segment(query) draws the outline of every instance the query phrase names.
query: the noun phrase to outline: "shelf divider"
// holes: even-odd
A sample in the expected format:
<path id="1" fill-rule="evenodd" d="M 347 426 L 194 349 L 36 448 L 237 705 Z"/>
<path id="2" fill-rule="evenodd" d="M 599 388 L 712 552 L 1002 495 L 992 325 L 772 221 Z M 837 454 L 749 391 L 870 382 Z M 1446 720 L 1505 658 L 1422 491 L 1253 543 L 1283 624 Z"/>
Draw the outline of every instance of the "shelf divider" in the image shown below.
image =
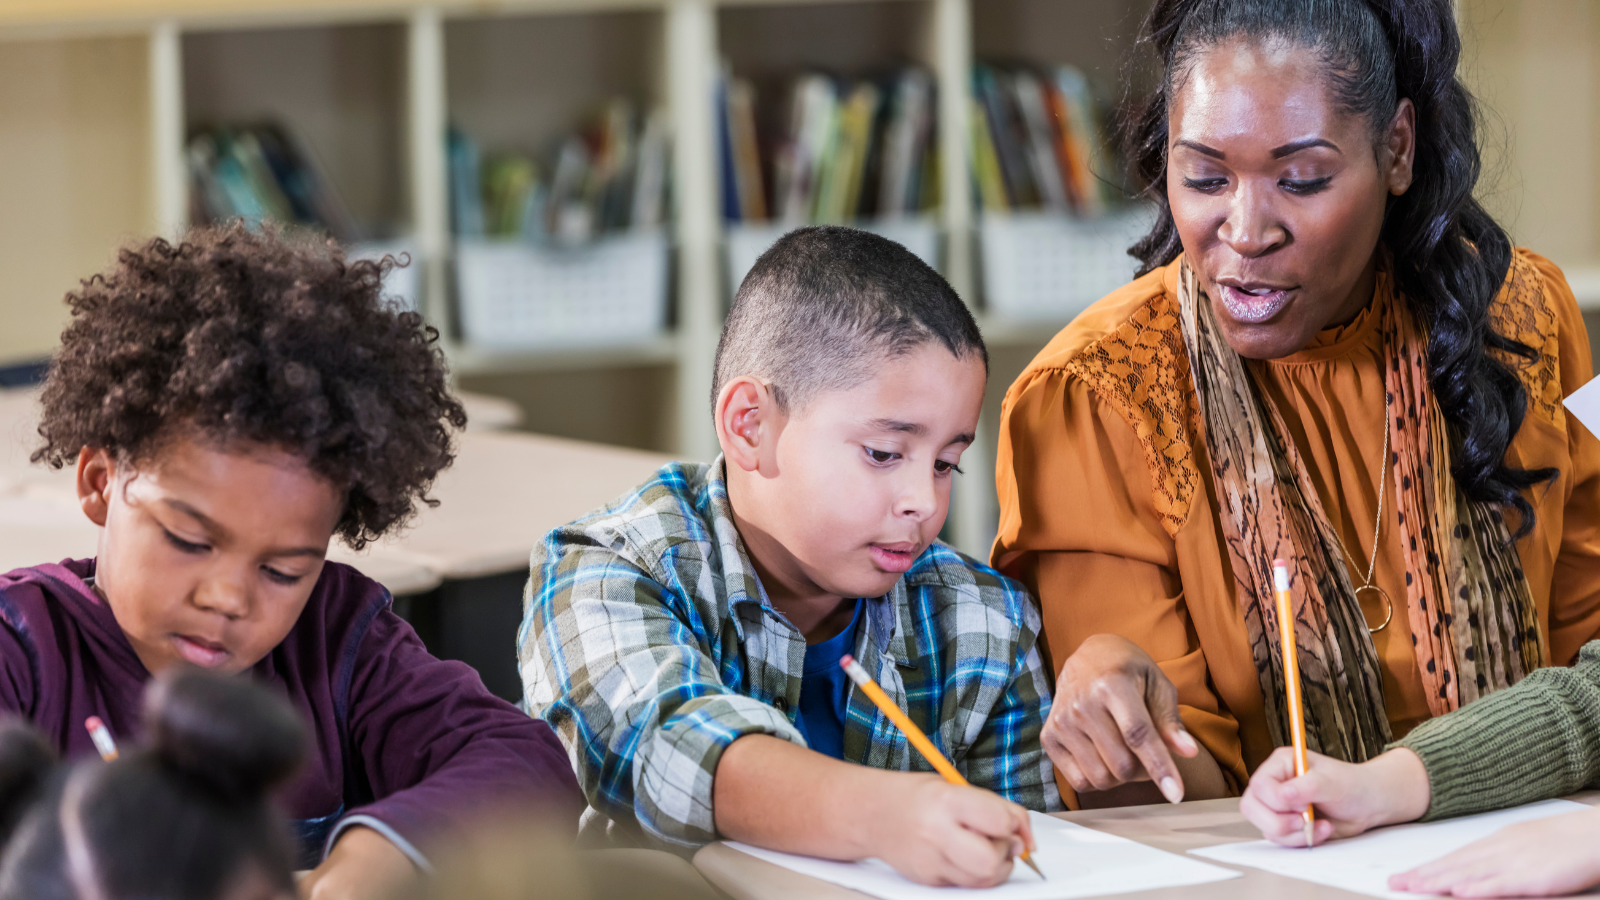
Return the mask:
<path id="1" fill-rule="evenodd" d="M 181 29 L 175 20 L 165 20 L 154 24 L 149 33 L 148 87 L 151 128 L 151 183 L 156 233 L 171 240 L 177 240 L 188 226 L 188 190 L 184 155 L 185 123 Z"/>
<path id="2" fill-rule="evenodd" d="M 414 264 L 421 265 L 422 311 L 426 319 L 443 333 L 449 333 L 447 304 L 448 196 L 447 173 L 444 145 L 447 119 L 443 21 L 438 7 L 424 5 L 409 13 L 407 32 L 407 80 L 408 156 L 414 237 L 419 258 Z"/>
<path id="3" fill-rule="evenodd" d="M 666 15 L 668 101 L 673 124 L 673 158 L 679 253 L 677 452 L 687 459 L 709 462 L 718 450 L 706 405 L 713 383 L 713 359 L 721 325 L 722 295 L 719 267 L 720 210 L 713 98 L 718 54 L 716 8 L 710 0 L 671 0 Z"/>

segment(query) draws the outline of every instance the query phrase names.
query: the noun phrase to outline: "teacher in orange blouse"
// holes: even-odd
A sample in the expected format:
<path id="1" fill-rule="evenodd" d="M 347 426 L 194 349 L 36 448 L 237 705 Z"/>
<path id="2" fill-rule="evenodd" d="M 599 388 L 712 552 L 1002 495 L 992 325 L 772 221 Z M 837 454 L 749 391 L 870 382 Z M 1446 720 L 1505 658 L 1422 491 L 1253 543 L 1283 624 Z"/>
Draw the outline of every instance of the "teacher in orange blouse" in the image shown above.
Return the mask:
<path id="1" fill-rule="evenodd" d="M 1003 407 L 997 478 L 1002 512 L 993 563 L 1036 590 L 1059 688 L 1043 737 L 1060 779 L 1087 803 L 1125 803 L 1231 794 L 1288 734 L 1270 568 L 1274 556 L 1292 560 L 1305 713 L 1312 750 L 1351 761 L 1367 760 L 1418 723 L 1514 683 L 1534 667 L 1569 664 L 1582 644 L 1600 636 L 1600 443 L 1562 408 L 1562 399 L 1591 378 L 1590 348 L 1581 316 L 1561 271 L 1545 259 L 1511 245 L 1506 233 L 1472 197 L 1480 166 L 1471 100 L 1456 76 L 1460 42 L 1448 0 L 1158 0 L 1145 27 L 1165 74 L 1130 136 L 1138 169 L 1161 213 L 1151 233 L 1134 248 L 1145 272 L 1062 330 L 1010 388 Z"/>

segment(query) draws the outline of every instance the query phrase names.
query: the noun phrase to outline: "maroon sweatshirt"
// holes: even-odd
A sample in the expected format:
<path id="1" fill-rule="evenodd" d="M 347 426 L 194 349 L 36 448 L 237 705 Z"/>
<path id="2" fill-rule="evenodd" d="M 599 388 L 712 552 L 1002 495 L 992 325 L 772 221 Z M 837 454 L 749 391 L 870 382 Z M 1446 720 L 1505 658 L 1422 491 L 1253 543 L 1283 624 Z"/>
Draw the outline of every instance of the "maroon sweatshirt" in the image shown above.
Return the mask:
<path id="1" fill-rule="evenodd" d="M 429 867 L 424 851 L 434 839 L 492 808 L 515 804 L 546 811 L 575 825 L 583 803 L 564 749 L 550 728 L 489 693 L 469 665 L 431 657 L 410 626 L 393 612 L 388 591 L 349 566 L 327 562 L 302 615 L 285 640 L 250 671 L 256 681 L 281 692 L 305 718 L 313 741 L 305 767 L 279 798 L 299 833 L 305 866 L 315 864 L 343 828 L 361 823 L 385 834 L 423 868 Z M 84 720 L 98 715 L 120 742 L 139 736 L 142 689 L 150 678 L 110 611 L 84 580 L 94 575 L 94 559 L 35 566 L 0 575 L 0 711 L 13 710 L 37 724 L 68 759 L 95 754 Z"/>

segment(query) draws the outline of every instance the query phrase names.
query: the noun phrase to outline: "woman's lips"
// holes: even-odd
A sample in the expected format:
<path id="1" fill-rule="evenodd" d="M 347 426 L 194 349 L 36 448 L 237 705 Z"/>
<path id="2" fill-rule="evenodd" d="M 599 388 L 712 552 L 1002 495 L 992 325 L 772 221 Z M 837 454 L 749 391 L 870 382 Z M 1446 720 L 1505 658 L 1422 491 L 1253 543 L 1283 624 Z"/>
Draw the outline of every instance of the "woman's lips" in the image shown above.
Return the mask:
<path id="1" fill-rule="evenodd" d="M 1237 321 L 1248 324 L 1260 324 L 1275 318 L 1288 304 L 1293 292 L 1292 288 L 1241 286 L 1218 284 L 1219 292 L 1230 317 Z"/>
<path id="2" fill-rule="evenodd" d="M 224 645 L 197 637 L 182 635 L 173 635 L 172 642 L 179 656 L 189 663 L 205 668 L 215 668 L 221 666 L 231 655 Z"/>
<path id="3" fill-rule="evenodd" d="M 887 572 L 902 573 L 910 569 L 916 558 L 916 545 L 910 543 L 874 544 L 869 546 L 874 561 L 879 568 Z"/>

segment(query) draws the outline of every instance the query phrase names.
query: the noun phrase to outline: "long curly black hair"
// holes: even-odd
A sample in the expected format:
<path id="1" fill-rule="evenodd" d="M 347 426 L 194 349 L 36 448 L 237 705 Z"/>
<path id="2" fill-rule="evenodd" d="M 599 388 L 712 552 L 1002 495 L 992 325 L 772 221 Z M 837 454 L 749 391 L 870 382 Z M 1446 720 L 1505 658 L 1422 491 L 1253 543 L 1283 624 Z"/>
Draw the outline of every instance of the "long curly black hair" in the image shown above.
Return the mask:
<path id="1" fill-rule="evenodd" d="M 1429 384 L 1452 433 L 1451 474 L 1469 498 L 1518 512 L 1518 538 L 1532 531 L 1535 513 L 1521 491 L 1558 475 L 1556 469 L 1519 469 L 1504 464 L 1506 451 L 1521 425 L 1528 405 L 1525 387 L 1510 366 L 1490 350 L 1531 363 L 1539 357 L 1536 349 L 1493 330 L 1488 310 L 1506 280 L 1513 250 L 1507 233 L 1472 196 L 1481 171 L 1474 100 L 1456 76 L 1461 46 L 1450 0 L 1157 0 L 1146 20 L 1140 42 L 1162 68 L 1158 85 L 1124 124 L 1122 138 L 1137 182 L 1160 210 L 1155 226 L 1128 252 L 1142 261 L 1141 274 L 1171 262 L 1183 250 L 1166 195 L 1168 106 L 1199 52 L 1231 39 L 1282 40 L 1316 54 L 1324 65 L 1332 95 L 1349 112 L 1366 117 L 1377 133 L 1388 128 L 1401 98 L 1411 99 L 1417 116 L 1414 179 L 1407 193 L 1390 199 L 1380 239 L 1392 256 L 1395 282 L 1428 334 Z"/>
<path id="2" fill-rule="evenodd" d="M 426 491 L 453 458 L 452 430 L 466 426 L 466 412 L 450 391 L 437 333 L 412 312 L 400 312 L 382 296 L 382 279 L 397 261 L 349 261 L 338 247 L 307 235 L 289 235 L 271 226 L 255 231 L 238 224 L 194 229 L 175 244 L 159 238 L 121 251 L 113 268 L 88 279 L 66 297 L 72 316 L 47 375 L 39 433 L 44 442 L 31 457 L 57 468 L 75 461 L 82 447 L 104 448 L 136 463 L 151 457 L 166 440 L 189 428 L 220 447 L 252 443 L 290 451 L 345 492 L 345 505 L 335 532 L 356 550 L 410 518 L 418 500 L 433 505 Z"/>

